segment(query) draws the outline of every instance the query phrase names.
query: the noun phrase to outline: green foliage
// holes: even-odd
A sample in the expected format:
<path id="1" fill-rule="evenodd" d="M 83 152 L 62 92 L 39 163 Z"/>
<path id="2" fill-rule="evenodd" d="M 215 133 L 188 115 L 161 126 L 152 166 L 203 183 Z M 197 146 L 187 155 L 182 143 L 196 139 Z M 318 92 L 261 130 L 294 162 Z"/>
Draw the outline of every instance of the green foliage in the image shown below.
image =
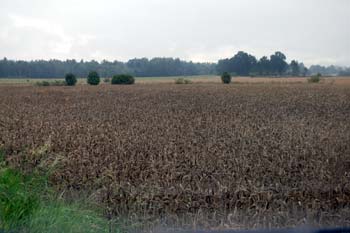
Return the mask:
<path id="1" fill-rule="evenodd" d="M 38 86 L 50 86 L 50 82 L 46 81 L 38 81 L 40 82 L 36 82 L 35 85 Z"/>
<path id="2" fill-rule="evenodd" d="M 178 78 L 176 79 L 175 80 L 175 84 L 192 84 L 193 82 L 191 80 L 183 78 Z"/>
<path id="3" fill-rule="evenodd" d="M 308 82 L 311 83 L 319 83 L 321 80 L 322 75 L 319 73 L 316 75 L 314 75 L 309 78 L 308 77 Z"/>
<path id="4" fill-rule="evenodd" d="M 221 77 L 222 83 L 226 84 L 230 84 L 232 80 L 232 79 L 231 75 L 227 72 L 224 72 Z"/>
<path id="5" fill-rule="evenodd" d="M 68 86 L 72 86 L 76 85 L 77 81 L 77 80 L 74 74 L 70 73 L 68 73 L 67 75 L 66 73 L 65 80 L 65 81 Z"/>
<path id="6" fill-rule="evenodd" d="M 135 82 L 135 80 L 133 76 L 132 75 L 124 74 L 119 74 L 121 75 L 117 75 L 113 76 L 112 80 L 112 84 L 120 84 L 125 85 L 134 84 Z"/>
<path id="7" fill-rule="evenodd" d="M 37 196 L 30 191 L 30 185 L 25 182 L 25 178 L 20 174 L 12 170 L 8 169 L 2 169 L 0 172 L 0 229 L 6 230 L 19 228 L 34 212 L 38 208 L 39 204 L 39 200 Z"/>
<path id="8" fill-rule="evenodd" d="M 43 203 L 33 215 L 28 222 L 26 226 L 29 229 L 34 233 L 48 232 L 52 233 L 69 232 L 73 233 L 76 232 L 85 232 L 89 233 L 98 232 L 121 232 L 118 225 L 114 222 L 110 222 L 105 218 L 95 211 L 91 210 L 87 210 L 80 206 L 76 204 L 68 205 L 62 202 L 52 202 L 50 203 Z"/>
<path id="9" fill-rule="evenodd" d="M 301 71 L 300 68 L 300 67 L 297 61 L 293 60 L 292 60 L 290 64 L 291 74 L 293 76 L 299 76 Z"/>
<path id="10" fill-rule="evenodd" d="M 5 153 L 4 149 L 0 146 L 0 169 L 2 169 L 2 168 L 5 164 Z"/>
<path id="11" fill-rule="evenodd" d="M 87 83 L 91 85 L 98 85 L 100 82 L 100 78 L 99 74 L 95 71 L 91 71 L 88 75 L 87 79 Z"/>
<path id="12" fill-rule="evenodd" d="M 255 56 L 249 54 L 241 51 L 235 55 L 231 58 L 219 60 L 216 68 L 218 73 L 226 72 L 235 73 L 240 76 L 248 76 L 253 73 L 256 73 L 260 75 L 279 75 L 286 74 L 287 69 L 289 65 L 287 64 L 286 60 L 286 56 L 281 52 L 276 52 L 269 57 L 264 56 L 258 61 Z"/>
<path id="13" fill-rule="evenodd" d="M 65 86 L 66 84 L 66 82 L 61 80 L 55 80 L 53 81 L 39 81 L 34 84 L 37 86 L 46 86 L 44 87 L 51 86 Z"/>
<path id="14" fill-rule="evenodd" d="M 52 86 L 66 86 L 66 82 L 62 80 L 55 80 L 49 84 Z"/>
<path id="15" fill-rule="evenodd" d="M 101 213 L 96 209 L 89 209 L 85 208 L 85 203 L 78 204 L 78 202 L 68 204 L 63 201 L 58 199 L 53 191 L 47 185 L 47 175 L 34 174 L 30 176 L 25 176 L 11 169 L 0 166 L 0 228 L 0 232 L 29 232 L 35 233 L 50 232 L 92 232 L 121 232 L 120 227 L 116 221 L 109 220 L 103 217 Z M 0 165 L 4 155 L 4 151 L 0 148 Z"/>
<path id="16" fill-rule="evenodd" d="M 281 52 L 275 52 L 275 54 L 271 55 L 270 58 L 270 71 L 275 75 L 280 75 L 284 74 L 288 67 L 288 65 L 286 61 L 286 56 Z"/>
<path id="17" fill-rule="evenodd" d="M 104 78 L 103 82 L 104 80 L 104 83 L 110 83 L 111 81 L 111 79 L 109 78 Z"/>
<path id="18" fill-rule="evenodd" d="M 56 59 L 46 61 L 42 60 L 28 61 L 19 61 L 4 59 L 0 59 L 0 77 L 14 77 L 18 78 L 22 77 L 35 78 L 60 78 L 65 76 L 65 74 L 73 71 L 77 77 L 87 77 L 89 71 L 95 70 L 98 71 L 101 77 L 111 77 L 115 74 L 128 73 L 140 77 L 155 77 L 191 75 L 202 75 L 215 74 L 215 63 L 195 63 L 173 58 L 154 58 L 152 59 L 143 58 L 139 59 L 132 59 L 127 62 L 112 61 L 106 61 L 98 62 L 93 60 L 91 61 L 83 61 L 69 60 L 61 61 Z"/>
<path id="19" fill-rule="evenodd" d="M 90 233 L 109 232 L 113 232 L 117 233 L 122 232 L 119 225 L 116 221 L 105 219 L 98 209 L 86 208 L 87 204 L 84 202 L 74 202 L 69 204 L 65 203 L 62 199 L 58 199 L 54 191 L 48 187 L 48 179 L 47 175 L 35 172 L 31 175 L 23 175 L 16 171 L 5 167 L 5 151 L 0 144 L 0 232 L 28 232 L 35 233 L 50 232 L 54 233 L 67 232 L 86 232 Z"/>

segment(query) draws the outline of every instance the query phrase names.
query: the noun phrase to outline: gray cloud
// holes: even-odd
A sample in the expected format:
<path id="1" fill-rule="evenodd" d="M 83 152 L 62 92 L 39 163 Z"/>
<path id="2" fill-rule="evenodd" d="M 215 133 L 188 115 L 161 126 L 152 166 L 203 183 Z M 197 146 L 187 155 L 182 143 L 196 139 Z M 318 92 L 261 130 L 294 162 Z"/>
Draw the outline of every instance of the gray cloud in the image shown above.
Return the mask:
<path id="1" fill-rule="evenodd" d="M 135 57 L 169 56 L 198 61 L 215 61 L 220 58 L 229 57 L 241 49 L 257 56 L 268 55 L 277 50 L 285 52 L 290 59 L 298 59 L 309 65 L 315 63 L 325 64 L 350 65 L 350 1 L 346 0 L 183 0 L 61 0 L 54 1 L 41 0 L 1 0 L 0 17 L 0 56 L 16 59 L 41 59 L 58 58 L 126 60 Z"/>

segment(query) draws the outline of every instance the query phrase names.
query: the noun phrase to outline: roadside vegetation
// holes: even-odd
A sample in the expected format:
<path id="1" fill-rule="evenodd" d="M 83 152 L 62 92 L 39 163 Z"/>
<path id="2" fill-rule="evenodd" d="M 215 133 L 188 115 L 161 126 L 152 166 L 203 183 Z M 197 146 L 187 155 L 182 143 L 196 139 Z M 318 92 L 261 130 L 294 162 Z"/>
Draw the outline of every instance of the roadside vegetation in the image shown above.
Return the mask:
<path id="1" fill-rule="evenodd" d="M 82 200 L 66 201 L 49 185 L 48 178 L 48 174 L 36 170 L 29 174 L 24 174 L 14 169 L 9 168 L 5 159 L 5 151 L 0 147 L 0 231 L 24 233 L 61 232 L 97 232 L 122 232 L 117 224 L 104 217 L 102 212 L 99 208 L 88 205 Z"/>

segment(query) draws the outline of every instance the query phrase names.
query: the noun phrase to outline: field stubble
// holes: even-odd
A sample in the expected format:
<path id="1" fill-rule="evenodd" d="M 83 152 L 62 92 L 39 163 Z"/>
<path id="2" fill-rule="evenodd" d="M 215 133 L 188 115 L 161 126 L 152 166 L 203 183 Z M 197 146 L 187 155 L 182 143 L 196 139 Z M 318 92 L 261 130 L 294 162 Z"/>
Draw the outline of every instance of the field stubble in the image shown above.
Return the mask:
<path id="1" fill-rule="evenodd" d="M 107 215 L 120 216 L 160 224 L 207 228 L 212 227 L 231 228 L 296 226 L 307 222 L 313 225 L 350 225 L 350 85 L 263 84 L 247 85 L 196 84 L 186 86 L 150 84 L 130 86 L 71 87 L 0 87 L 0 142 L 6 151 L 8 163 L 24 171 L 30 171 L 35 167 L 56 166 L 50 178 L 52 184 L 66 193 L 83 192 L 88 193 L 90 199 L 105 205 Z"/>

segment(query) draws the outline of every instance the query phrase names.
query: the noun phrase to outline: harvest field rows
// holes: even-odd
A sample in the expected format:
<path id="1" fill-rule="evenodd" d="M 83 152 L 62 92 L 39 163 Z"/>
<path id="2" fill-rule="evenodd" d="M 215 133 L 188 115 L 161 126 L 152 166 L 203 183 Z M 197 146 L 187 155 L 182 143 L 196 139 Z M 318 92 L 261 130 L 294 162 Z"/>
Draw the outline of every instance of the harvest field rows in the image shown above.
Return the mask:
<path id="1" fill-rule="evenodd" d="M 274 85 L 257 83 L 253 85 L 194 84 L 190 85 L 158 84 L 123 86 L 101 85 L 96 87 L 84 85 L 69 87 L 0 86 L 0 146 L 5 150 L 7 162 L 13 167 L 28 173 L 35 168 L 53 168 L 49 181 L 68 198 L 81 193 L 105 207 L 107 215 L 143 221 L 157 225 L 178 225 L 190 227 L 211 227 L 230 228 L 296 226 L 306 223 L 318 226 L 350 225 L 350 84 L 340 79 L 340 81 L 313 84 L 284 82 Z"/>

